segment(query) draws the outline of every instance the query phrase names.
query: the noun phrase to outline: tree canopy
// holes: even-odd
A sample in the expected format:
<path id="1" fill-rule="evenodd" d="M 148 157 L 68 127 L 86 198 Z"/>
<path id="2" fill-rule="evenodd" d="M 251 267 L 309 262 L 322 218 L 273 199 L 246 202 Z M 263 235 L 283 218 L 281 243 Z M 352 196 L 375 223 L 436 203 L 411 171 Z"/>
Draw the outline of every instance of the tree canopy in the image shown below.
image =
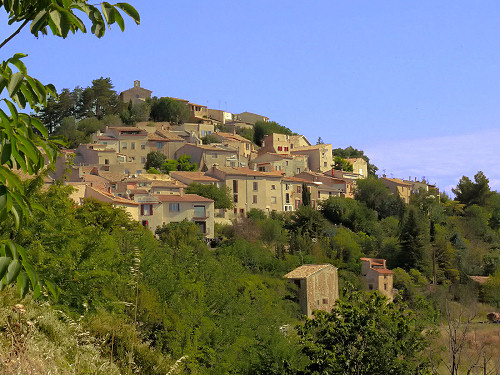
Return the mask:
<path id="1" fill-rule="evenodd" d="M 175 125 L 183 124 L 184 122 L 188 121 L 190 116 L 190 112 L 187 103 L 173 98 L 168 98 L 166 97 L 158 99 L 156 96 L 151 99 L 151 107 L 150 116 L 153 121 L 167 121 Z"/>
<path id="2" fill-rule="evenodd" d="M 291 135 L 294 133 L 290 129 L 277 123 L 278 122 L 271 121 L 265 122 L 267 121 L 257 121 L 254 126 L 254 143 L 259 146 L 262 146 L 262 142 L 265 136 L 275 133 Z"/>
<path id="3" fill-rule="evenodd" d="M 216 209 L 230 209 L 233 207 L 233 203 L 230 189 L 226 186 L 219 187 L 213 184 L 209 184 L 205 185 L 197 183 L 191 183 L 186 190 L 186 193 L 191 194 L 195 194 L 214 200 L 214 205 Z"/>
<path id="4" fill-rule="evenodd" d="M 474 183 L 468 177 L 464 176 L 461 178 L 456 188 L 452 189 L 452 191 L 456 196 L 456 200 L 463 204 L 467 206 L 475 204 L 484 205 L 489 197 L 491 196 L 491 192 L 489 186 L 489 181 L 483 173 L 484 172 L 479 171 L 474 177 Z"/>

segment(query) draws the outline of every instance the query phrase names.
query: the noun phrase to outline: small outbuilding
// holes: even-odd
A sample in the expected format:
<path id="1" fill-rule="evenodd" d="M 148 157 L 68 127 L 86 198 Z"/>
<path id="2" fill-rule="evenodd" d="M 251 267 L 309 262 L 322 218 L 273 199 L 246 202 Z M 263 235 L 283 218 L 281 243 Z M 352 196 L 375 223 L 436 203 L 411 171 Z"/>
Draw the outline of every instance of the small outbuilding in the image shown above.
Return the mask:
<path id="1" fill-rule="evenodd" d="M 393 286 L 393 271 L 386 268 L 386 259 L 364 258 L 360 258 L 362 262 L 362 275 L 367 284 L 369 290 L 378 290 L 382 294 L 389 298 L 388 299 L 392 301 L 394 297 Z"/>
<path id="2" fill-rule="evenodd" d="M 302 311 L 308 318 L 313 318 L 313 311 L 320 310 L 330 312 L 339 296 L 338 281 L 338 269 L 330 264 L 307 264 L 299 267 L 288 273 L 284 277 L 290 280 L 296 284 L 298 288 L 298 294 L 299 304 Z"/>

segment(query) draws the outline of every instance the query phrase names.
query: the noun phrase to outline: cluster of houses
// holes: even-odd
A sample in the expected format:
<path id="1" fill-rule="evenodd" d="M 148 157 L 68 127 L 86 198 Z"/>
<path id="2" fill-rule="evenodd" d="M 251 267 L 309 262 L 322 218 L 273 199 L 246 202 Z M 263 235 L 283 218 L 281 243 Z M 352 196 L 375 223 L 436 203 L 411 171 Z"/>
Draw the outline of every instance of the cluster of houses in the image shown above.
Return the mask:
<path id="1" fill-rule="evenodd" d="M 356 181 L 368 177 L 368 164 L 363 158 L 348 159 L 354 170 L 349 172 L 333 169 L 332 144 L 312 144 L 302 135 L 267 134 L 260 148 L 236 132 L 240 129 L 252 128 L 257 121 L 270 121 L 267 117 L 247 112 L 235 114 L 177 99 L 186 103 L 190 111 L 190 121 L 180 125 L 173 125 L 167 122 L 145 122 L 130 126 L 110 126 L 93 134 L 91 143 L 79 145 L 76 149 L 64 150 L 50 179 L 74 186 L 72 197 L 78 205 L 91 198 L 125 209 L 131 216 L 153 232 L 164 224 L 186 220 L 195 223 L 206 238 L 214 238 L 214 222 L 228 223 L 245 216 L 253 208 L 269 213 L 295 211 L 302 205 L 302 189 L 309 190 L 312 206 L 316 207 L 320 201 L 336 195 L 353 199 Z M 330 311 L 339 296 L 337 268 L 329 264 L 300 266 L 284 276 L 297 285 L 299 304 L 304 314 L 311 318 L 314 310 Z M 388 270 L 383 259 L 362 258 L 362 274 L 369 290 L 376 290 L 393 299 L 392 271 Z M 168 174 L 149 174 L 144 168 L 148 154 L 153 151 L 162 153 L 169 159 L 178 159 L 185 154 L 199 167 L 197 171 L 172 171 Z M 187 188 L 192 183 L 226 186 L 231 193 L 233 209 L 216 209 L 213 200 L 198 195 L 185 193 Z M 381 181 L 408 204 L 411 194 L 421 189 L 439 191 L 435 186 L 412 179 L 404 180 L 382 176 Z M 134 87 L 121 93 L 120 98 L 125 102 L 141 103 L 151 97 L 151 91 L 141 87 L 139 81 L 134 81 Z M 212 143 L 203 144 L 208 135 Z"/>
<path id="2" fill-rule="evenodd" d="M 134 126 L 108 126 L 103 132 L 99 131 L 93 134 L 91 143 L 81 144 L 75 149 L 63 151 L 63 155 L 58 161 L 52 178 L 73 186 L 75 190 L 73 197 L 78 205 L 89 197 L 123 207 L 134 218 L 153 231 L 158 227 L 171 222 L 186 220 L 196 223 L 208 239 L 214 237 L 214 222 L 226 222 L 243 217 L 252 209 L 258 209 L 268 213 L 273 211 L 282 212 L 295 211 L 302 203 L 302 189 L 306 188 L 310 193 L 312 206 L 317 206 L 318 202 L 333 196 L 353 198 L 356 180 L 368 176 L 368 164 L 363 158 L 347 159 L 353 166 L 352 173 L 333 169 L 332 144 L 312 144 L 302 135 L 269 134 L 265 136 L 261 147 L 257 147 L 253 142 L 237 134 L 238 129 L 253 127 L 257 121 L 270 121 L 267 117 L 247 112 L 235 114 L 209 108 L 184 100 L 190 111 L 190 122 L 179 125 L 172 125 L 167 122 L 149 122 L 139 123 Z M 178 159 L 184 155 L 189 156 L 191 162 L 196 163 L 198 170 L 193 172 L 173 171 L 168 175 L 146 173 L 144 167 L 148 154 L 153 151 L 162 153 L 169 159 Z M 231 193 L 234 207 L 230 210 L 216 209 L 213 200 L 184 192 L 191 183 L 225 185 Z M 382 180 L 393 193 L 398 195 L 408 204 L 411 192 L 421 188 L 430 189 L 434 187 L 424 182 L 387 178 L 383 176 Z M 151 95 L 151 91 L 141 87 L 139 81 L 134 81 L 134 87 L 119 94 L 123 101 L 137 103 L 147 100 Z M 212 143 L 203 145 L 203 139 L 209 135 Z M 227 132 L 218 131 L 223 126 Z"/>

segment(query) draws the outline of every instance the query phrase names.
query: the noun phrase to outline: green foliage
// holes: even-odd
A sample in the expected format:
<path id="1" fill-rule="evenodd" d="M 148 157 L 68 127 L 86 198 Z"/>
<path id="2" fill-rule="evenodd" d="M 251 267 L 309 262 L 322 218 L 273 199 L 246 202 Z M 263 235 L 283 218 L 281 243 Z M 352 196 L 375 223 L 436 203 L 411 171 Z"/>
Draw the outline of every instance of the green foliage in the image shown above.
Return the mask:
<path id="1" fill-rule="evenodd" d="M 326 221 L 320 212 L 310 206 L 300 206 L 298 210 L 293 212 L 287 219 L 286 226 L 291 232 L 307 236 L 311 238 L 319 237 L 321 233 L 322 233 L 326 226 Z"/>
<path id="2" fill-rule="evenodd" d="M 487 282 L 483 287 L 483 292 L 484 300 L 487 302 L 497 306 L 498 308 L 500 305 L 500 271 L 497 271 L 494 275 L 490 276 Z"/>
<path id="3" fill-rule="evenodd" d="M 491 194 L 489 186 L 489 181 L 483 173 L 480 170 L 474 177 L 474 183 L 468 177 L 464 176 L 461 178 L 456 188 L 451 190 L 456 196 L 456 200 L 463 204 L 467 206 L 475 204 L 480 205 L 484 205 Z"/>
<path id="4" fill-rule="evenodd" d="M 147 121 L 149 119 L 150 115 L 151 108 L 150 103 L 145 102 L 139 103 L 134 104 L 130 101 L 126 110 L 123 110 L 120 114 L 120 118 L 122 122 L 126 125 L 130 125 L 132 126 L 139 122 Z"/>
<path id="5" fill-rule="evenodd" d="M 320 207 L 323 214 L 332 224 L 340 224 L 354 231 L 362 231 L 368 233 L 372 233 L 377 217 L 376 212 L 366 207 L 364 203 L 347 198 L 339 197 L 331 197 L 326 200 L 321 202 Z"/>
<path id="6" fill-rule="evenodd" d="M 231 209 L 233 205 L 230 189 L 224 185 L 219 187 L 214 184 L 210 184 L 206 185 L 196 183 L 192 183 L 186 188 L 186 193 L 191 194 L 195 194 L 214 200 L 214 207 L 217 209 Z"/>
<path id="7" fill-rule="evenodd" d="M 310 191 L 309 191 L 306 183 L 303 183 L 302 186 L 302 205 L 306 206 L 310 206 L 311 204 L 311 195 Z"/>
<path id="8" fill-rule="evenodd" d="M 429 231 L 427 223 L 425 219 L 414 207 L 410 207 L 402 222 L 399 236 L 401 249 L 399 256 L 398 263 L 399 266 L 405 269 L 415 268 L 421 271 L 429 273 L 430 267 L 429 239 L 428 235 Z"/>
<path id="9" fill-rule="evenodd" d="M 403 213 L 405 205 L 399 197 L 392 195 L 387 187 L 383 183 L 383 182 L 373 177 L 367 177 L 369 178 L 357 180 L 355 195 L 355 199 L 365 203 L 367 207 L 377 212 L 382 219 L 389 216 L 399 216 Z"/>
<path id="10" fill-rule="evenodd" d="M 351 172 L 353 171 L 353 165 L 345 159 L 339 156 L 335 155 L 334 158 L 333 163 L 334 161 L 333 168 L 336 170 Z"/>
<path id="11" fill-rule="evenodd" d="M 343 159 L 354 158 L 362 157 L 368 164 L 368 175 L 376 178 L 376 173 L 379 168 L 369 162 L 370 160 L 364 153 L 363 151 L 355 149 L 351 146 L 344 149 L 340 148 L 332 149 L 332 153 L 335 159 L 337 156 Z"/>
<path id="12" fill-rule="evenodd" d="M 144 166 L 144 169 L 149 170 L 150 168 L 154 168 L 157 170 L 161 170 L 163 165 L 167 160 L 167 156 L 161 152 L 157 151 L 153 151 L 148 153 L 146 158 L 146 162 Z"/>
<path id="13" fill-rule="evenodd" d="M 215 143 L 219 143 L 219 142 L 218 138 L 214 135 L 212 134 L 208 134 L 202 138 L 202 143 L 206 145 L 208 144 Z"/>
<path id="14" fill-rule="evenodd" d="M 275 133 L 282 134 L 293 135 L 292 131 L 286 127 L 281 125 L 276 122 L 272 121 L 267 122 L 263 121 L 257 121 L 254 126 L 254 136 L 253 140 L 256 145 L 262 146 L 262 142 L 265 136 Z"/>
<path id="15" fill-rule="evenodd" d="M 161 122 L 162 121 L 167 121 L 174 125 L 178 125 L 188 121 L 190 116 L 190 112 L 187 103 L 173 98 L 168 98 L 164 97 L 159 99 L 155 97 L 151 99 L 151 107 L 150 116 L 153 121 Z"/>
<path id="16" fill-rule="evenodd" d="M 27 105 L 33 109 L 47 105 L 48 95 L 57 96 L 55 88 L 51 85 L 45 85 L 27 74 L 27 69 L 22 60 L 26 55 L 18 53 L 0 64 L 0 71 L 2 78 L 0 85 L 0 92 L 9 97 L 3 98 L 5 109 L 0 110 L 0 219 L 5 220 L 8 215 L 14 216 L 16 227 L 20 226 L 23 217 L 31 214 L 31 208 L 18 178 L 10 169 L 19 169 L 32 176 L 44 168 L 44 157 L 47 157 L 49 164 L 55 163 L 58 145 L 48 140 L 48 131 L 40 120 L 18 111 L 25 109 Z M 75 12 L 79 12 L 87 15 L 92 24 L 91 32 L 99 37 L 104 36 L 105 28 L 116 22 L 123 31 L 124 27 L 123 19 L 118 9 L 126 13 L 139 23 L 139 16 L 133 7 L 125 3 L 113 5 L 103 3 L 102 11 L 82 0 L 30 2 L 26 1 L 0 2 L 0 8 L 6 11 L 9 24 L 21 22 L 19 28 L 1 44 L 0 48 L 14 38 L 26 25 L 30 24 L 30 32 L 35 36 L 48 33 L 65 38 L 69 32 L 74 33 L 78 31 L 86 32 L 85 25 Z M 19 280 L 20 290 L 25 292 L 28 278 L 23 276 L 30 273 L 27 266 L 23 264 Z M 13 271 L 19 269 L 19 259 L 12 258 L 9 266 Z M 8 272 L 2 281 L 2 285 L 8 281 L 12 283 L 15 272 Z M 35 279 L 30 279 L 30 286 L 35 289 L 40 286 Z M 56 292 L 56 288 L 47 283 L 49 290 Z M 20 255 L 26 261 L 26 256 Z M 4 111 L 8 109 L 9 115 Z"/>
<path id="17" fill-rule="evenodd" d="M 263 210 L 255 208 L 251 208 L 247 213 L 247 218 L 253 220 L 265 220 L 267 217 L 266 213 Z"/>
<path id="18" fill-rule="evenodd" d="M 338 301 L 331 313 L 316 311 L 314 319 L 308 319 L 304 325 L 299 327 L 299 333 L 303 346 L 303 352 L 311 359 L 305 373 L 312 374 L 404 374 L 427 373 L 427 365 L 422 357 L 422 352 L 425 347 L 425 339 L 412 311 L 400 304 L 387 302 L 386 298 L 377 293 L 366 294 L 359 292 L 352 292 L 343 299 Z"/>

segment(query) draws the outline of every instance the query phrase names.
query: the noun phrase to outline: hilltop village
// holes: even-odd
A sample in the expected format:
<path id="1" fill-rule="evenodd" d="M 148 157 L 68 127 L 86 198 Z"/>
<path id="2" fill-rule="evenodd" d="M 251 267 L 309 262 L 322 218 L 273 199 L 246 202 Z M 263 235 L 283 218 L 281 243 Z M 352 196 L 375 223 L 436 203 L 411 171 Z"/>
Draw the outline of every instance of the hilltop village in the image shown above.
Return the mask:
<path id="1" fill-rule="evenodd" d="M 255 124 L 270 122 L 268 117 L 247 112 L 236 114 L 214 109 L 185 100 L 168 98 L 176 101 L 188 110 L 187 122 L 174 124 L 164 121 L 141 121 L 131 126 L 111 125 L 92 134 L 90 143 L 83 143 L 72 149 L 65 149 L 51 178 L 61 181 L 76 188 L 72 198 L 79 204 L 86 198 L 92 198 L 124 208 L 131 216 L 153 232 L 164 224 L 186 220 L 196 223 L 206 238 L 214 238 L 214 223 L 230 223 L 233 219 L 243 218 L 253 209 L 267 213 L 296 211 L 302 204 L 304 188 L 308 190 L 312 207 L 317 207 L 319 202 L 333 196 L 353 198 L 356 181 L 369 175 L 367 157 L 344 158 L 340 167 L 334 163 L 332 144 L 320 142 L 313 144 L 303 135 L 274 133 L 264 134 L 259 145 L 239 134 L 254 128 Z M 439 194 L 439 189 L 423 181 L 388 178 L 384 175 L 380 180 L 408 205 L 412 193 L 423 189 Z M 208 197 L 188 193 L 191 184 L 214 185 L 227 191 L 232 201 L 230 207 L 221 208 Z M 135 105 L 151 100 L 151 91 L 142 87 L 136 80 L 133 87 L 121 93 L 119 97 L 121 101 Z M 155 169 L 146 168 L 148 160 L 158 154 L 171 161 L 188 160 L 189 169 L 175 167 L 167 173 L 160 173 L 161 164 Z"/>

